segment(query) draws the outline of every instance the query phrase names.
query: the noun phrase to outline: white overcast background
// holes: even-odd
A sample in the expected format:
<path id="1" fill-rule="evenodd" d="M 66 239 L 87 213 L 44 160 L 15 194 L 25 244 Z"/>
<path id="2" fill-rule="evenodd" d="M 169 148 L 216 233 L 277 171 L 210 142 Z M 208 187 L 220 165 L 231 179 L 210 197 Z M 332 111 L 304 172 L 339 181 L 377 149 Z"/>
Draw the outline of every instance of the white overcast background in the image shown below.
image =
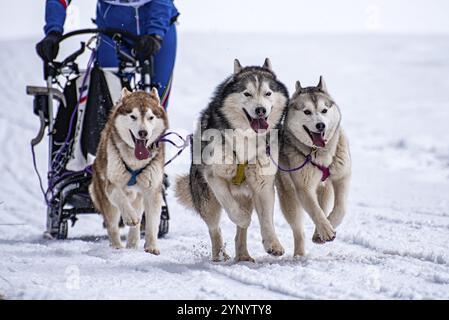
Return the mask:
<path id="1" fill-rule="evenodd" d="M 211 0 L 179 0 L 175 2 L 181 14 L 179 32 L 224 33 L 256 33 L 279 34 L 284 33 L 305 34 L 361 34 L 369 33 L 406 34 L 449 34 L 449 1 L 443 0 L 327 0 L 306 1 L 302 0 L 229 0 L 225 1 Z M 45 0 L 23 0 L 19 1 L 0 1 L 0 39 L 12 39 L 42 36 Z M 69 18 L 66 22 L 66 31 L 91 25 L 90 21 L 95 15 L 95 0 L 72 0 Z"/>

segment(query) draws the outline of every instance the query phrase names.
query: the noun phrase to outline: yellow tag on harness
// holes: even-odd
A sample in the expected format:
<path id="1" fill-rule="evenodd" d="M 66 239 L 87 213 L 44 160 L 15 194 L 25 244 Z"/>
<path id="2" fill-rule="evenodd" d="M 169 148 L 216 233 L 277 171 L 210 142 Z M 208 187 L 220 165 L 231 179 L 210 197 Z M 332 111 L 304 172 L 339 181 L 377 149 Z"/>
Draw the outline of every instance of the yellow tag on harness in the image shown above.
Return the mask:
<path id="1" fill-rule="evenodd" d="M 238 164 L 237 167 L 236 175 L 232 178 L 232 183 L 235 185 L 241 185 L 245 180 L 245 168 L 247 167 L 247 163 L 246 162 L 242 164 Z"/>

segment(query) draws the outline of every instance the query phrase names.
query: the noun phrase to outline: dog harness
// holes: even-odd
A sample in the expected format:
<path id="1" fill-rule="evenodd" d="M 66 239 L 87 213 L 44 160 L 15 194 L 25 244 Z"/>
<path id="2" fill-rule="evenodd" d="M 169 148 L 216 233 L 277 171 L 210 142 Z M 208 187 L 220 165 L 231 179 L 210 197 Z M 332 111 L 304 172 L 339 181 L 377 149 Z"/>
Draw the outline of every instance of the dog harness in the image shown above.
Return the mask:
<path id="1" fill-rule="evenodd" d="M 330 175 L 330 171 L 329 167 L 327 167 L 320 165 L 316 163 L 311 160 L 310 159 L 310 163 L 317 168 L 322 172 L 322 176 L 321 181 L 323 182 L 327 180 L 327 179 Z"/>
<path id="2" fill-rule="evenodd" d="M 239 186 L 244 182 L 246 177 L 245 174 L 245 170 L 248 164 L 247 162 L 246 162 L 242 164 L 238 164 L 237 167 L 236 175 L 232 178 L 232 183 Z"/>
<path id="3" fill-rule="evenodd" d="M 142 168 L 136 170 L 132 170 L 125 162 L 123 162 L 126 169 L 131 175 L 131 176 L 128 182 L 127 181 L 127 186 L 131 187 L 132 186 L 136 185 L 137 181 L 137 177 L 146 169 L 151 162 L 151 160 L 149 163 Z"/>
<path id="4" fill-rule="evenodd" d="M 303 163 L 297 167 L 293 168 L 284 168 L 279 165 L 274 159 L 271 154 L 270 148 L 271 147 L 267 146 L 266 152 L 272 161 L 280 171 L 287 172 L 292 172 L 300 170 L 306 166 L 309 162 L 311 164 L 322 172 L 321 182 L 322 181 L 323 182 L 327 180 L 327 179 L 330 175 L 330 168 L 316 163 L 312 160 L 312 153 L 316 151 L 318 149 L 314 146 L 311 151 L 308 155 L 307 154 Z"/>
<path id="5" fill-rule="evenodd" d="M 184 138 L 175 132 L 169 132 L 163 134 L 156 139 L 150 146 L 151 149 L 155 148 L 159 148 L 159 144 L 163 142 L 167 142 L 171 144 L 175 147 L 180 150 L 170 159 L 164 163 L 164 167 L 171 163 L 174 159 L 178 157 L 188 146 L 192 144 L 193 135 L 191 133 Z M 149 165 L 152 162 L 150 161 L 147 165 L 142 168 L 136 170 L 132 170 L 123 160 L 123 163 L 126 169 L 131 175 L 131 176 L 126 186 L 134 186 L 137 182 L 137 178 Z M 177 144 L 169 138 L 166 138 L 171 135 L 175 135 L 182 140 L 182 144 Z M 243 172 L 243 181 L 244 179 L 244 170 Z"/>

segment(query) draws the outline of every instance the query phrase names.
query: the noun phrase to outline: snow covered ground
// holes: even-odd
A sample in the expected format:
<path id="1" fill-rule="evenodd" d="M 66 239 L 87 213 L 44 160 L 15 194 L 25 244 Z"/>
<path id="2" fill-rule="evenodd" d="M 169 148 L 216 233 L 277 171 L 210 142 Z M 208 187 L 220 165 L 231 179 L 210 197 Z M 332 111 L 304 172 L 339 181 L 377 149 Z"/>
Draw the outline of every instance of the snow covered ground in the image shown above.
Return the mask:
<path id="1" fill-rule="evenodd" d="M 449 299 L 449 137 L 446 126 L 449 119 L 449 38 L 442 36 L 335 36 L 287 36 L 217 35 L 185 34 L 180 37 L 179 53 L 169 114 L 172 129 L 189 133 L 200 110 L 206 105 L 214 87 L 232 71 L 232 59 L 238 56 L 243 64 L 261 64 L 266 55 L 270 57 L 279 77 L 293 90 L 294 81 L 300 79 L 303 85 L 315 85 L 320 74 L 324 75 L 330 91 L 343 111 L 343 125 L 350 138 L 353 161 L 353 176 L 348 213 L 333 242 L 319 247 L 310 241 L 313 229 L 309 218 L 307 225 L 307 256 L 301 260 L 292 259 L 293 244 L 291 232 L 277 207 L 275 215 L 276 229 L 287 253 L 278 259 L 263 252 L 257 220 L 254 216 L 249 235 L 249 249 L 257 263 L 212 263 L 209 259 L 210 248 L 207 228 L 198 216 L 183 209 L 170 193 L 171 228 L 168 237 L 160 242 L 161 256 L 146 255 L 143 250 L 115 250 L 110 248 L 99 216 L 81 217 L 77 225 L 69 230 L 69 241 L 50 241 L 41 239 L 45 223 L 45 208 L 31 164 L 29 141 L 38 129 L 38 121 L 32 113 L 32 100 L 25 95 L 25 84 L 42 84 L 40 62 L 34 54 L 34 40 L 0 41 L 0 295 L 10 299 L 88 299 L 109 298 L 128 299 L 320 299 L 325 298 L 366 299 Z M 234 225 L 223 216 L 223 233 L 229 252 L 233 254 Z M 171 177 L 187 171 L 189 158 L 186 153 L 167 169 Z M 39 167 L 45 172 L 46 146 L 38 147 Z"/>

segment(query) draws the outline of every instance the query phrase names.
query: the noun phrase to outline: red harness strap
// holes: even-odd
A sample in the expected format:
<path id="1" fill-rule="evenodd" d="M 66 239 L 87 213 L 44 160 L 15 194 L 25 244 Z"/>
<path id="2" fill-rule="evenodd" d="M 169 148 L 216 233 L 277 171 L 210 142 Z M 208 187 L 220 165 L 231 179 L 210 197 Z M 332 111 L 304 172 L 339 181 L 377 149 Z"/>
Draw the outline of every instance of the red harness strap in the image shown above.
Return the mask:
<path id="1" fill-rule="evenodd" d="M 312 161 L 311 160 L 311 164 L 317 168 L 322 172 L 322 176 L 321 180 L 322 182 L 326 181 L 326 180 L 330 175 L 330 171 L 329 167 L 326 167 L 318 164 Z"/>

